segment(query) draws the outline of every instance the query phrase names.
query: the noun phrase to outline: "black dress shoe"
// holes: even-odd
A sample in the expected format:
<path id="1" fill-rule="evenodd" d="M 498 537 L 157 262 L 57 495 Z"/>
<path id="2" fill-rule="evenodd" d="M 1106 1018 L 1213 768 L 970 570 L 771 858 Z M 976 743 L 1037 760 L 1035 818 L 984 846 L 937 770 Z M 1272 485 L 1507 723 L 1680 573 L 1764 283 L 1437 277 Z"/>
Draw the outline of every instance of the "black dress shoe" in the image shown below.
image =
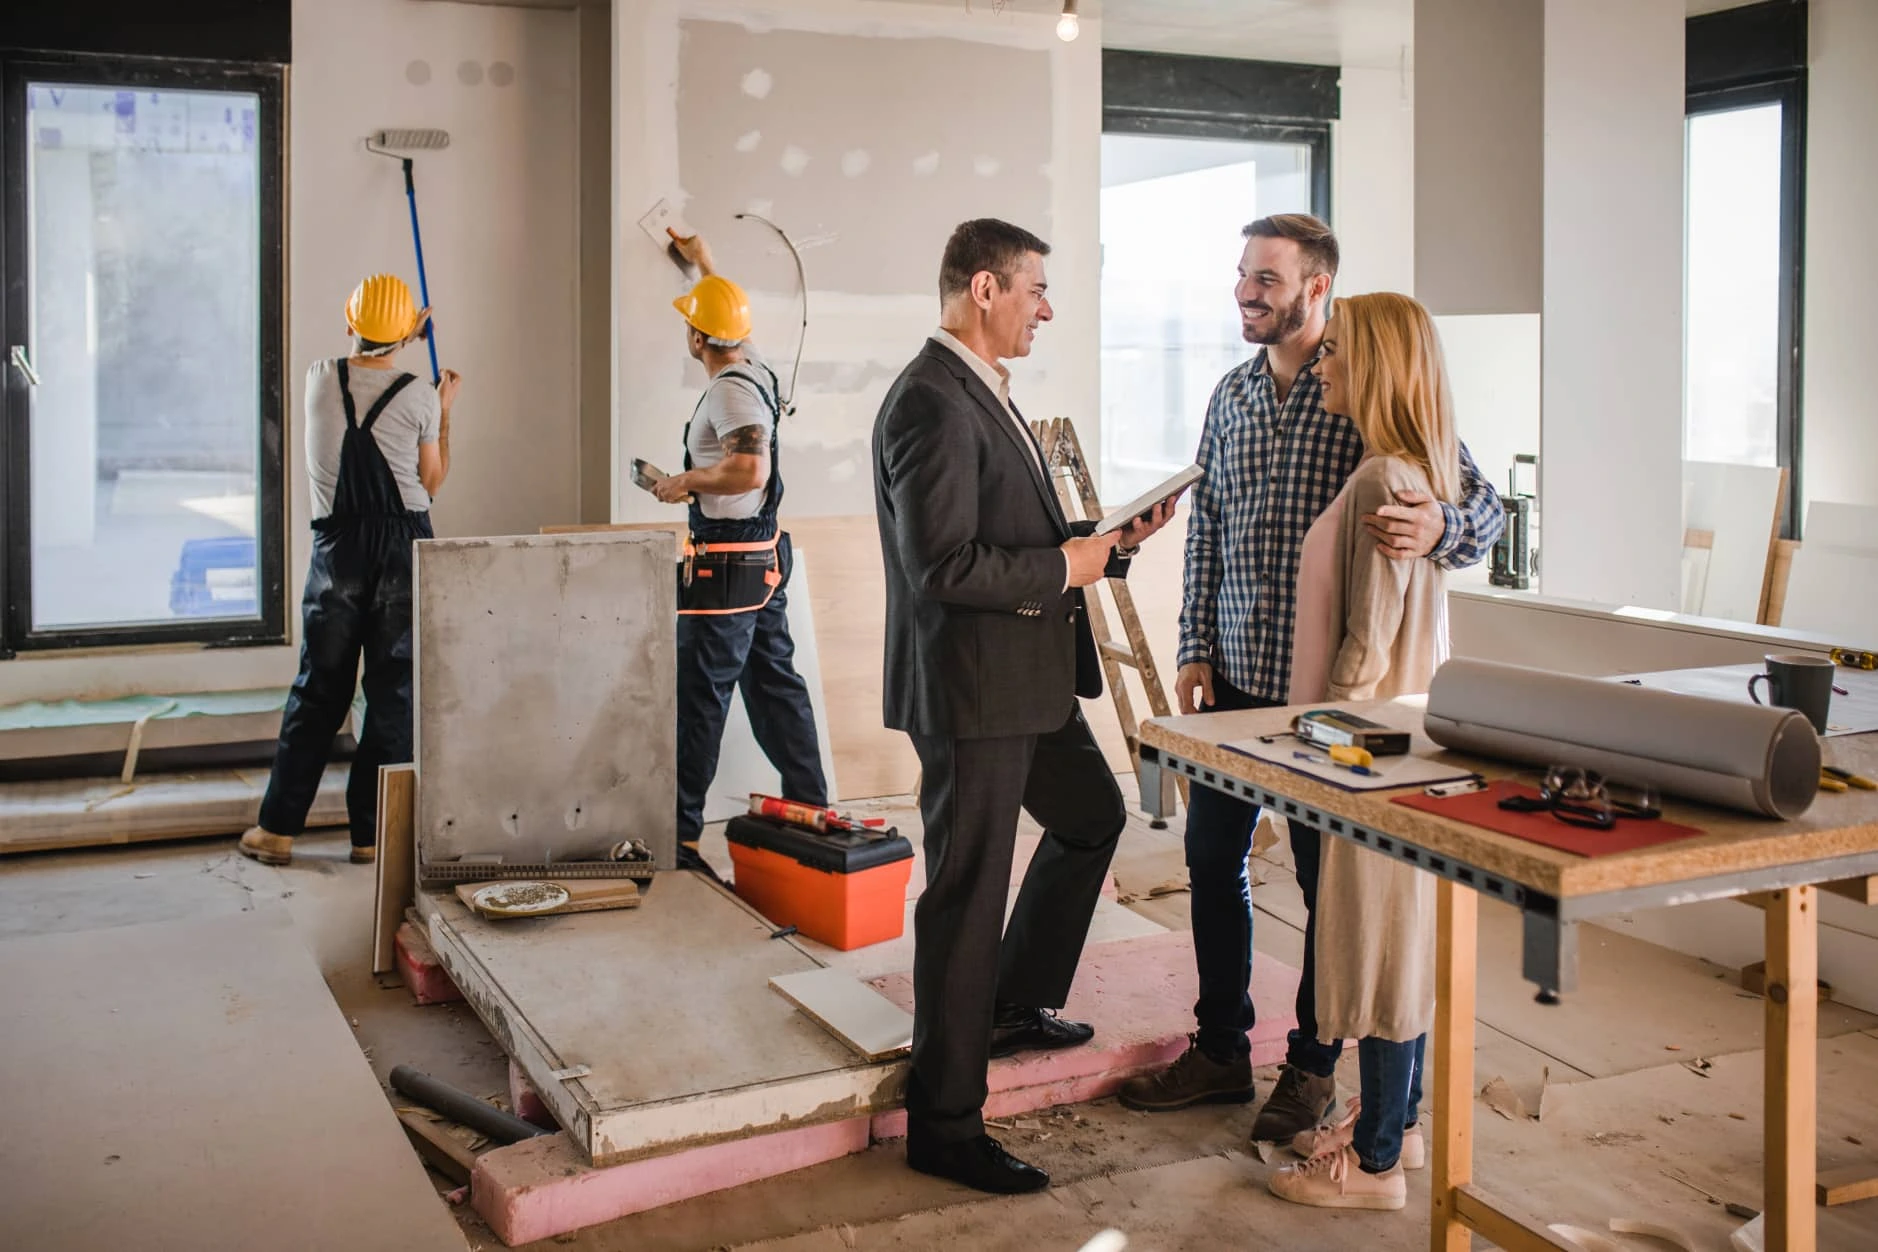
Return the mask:
<path id="1" fill-rule="evenodd" d="M 1008 1154 L 997 1141 L 982 1133 L 978 1137 L 950 1143 L 933 1143 L 908 1135 L 907 1164 L 916 1171 L 948 1179 L 985 1192 L 997 1194 L 1018 1194 L 1039 1191 L 1048 1187 L 1050 1179 L 1047 1173 Z"/>
<path id="2" fill-rule="evenodd" d="M 995 1014 L 989 1055 L 993 1058 L 1005 1057 L 1020 1051 L 1057 1049 L 1081 1045 L 1093 1038 L 1093 1026 L 1060 1018 L 1052 1010 L 1015 1007 L 1000 1007 Z"/>

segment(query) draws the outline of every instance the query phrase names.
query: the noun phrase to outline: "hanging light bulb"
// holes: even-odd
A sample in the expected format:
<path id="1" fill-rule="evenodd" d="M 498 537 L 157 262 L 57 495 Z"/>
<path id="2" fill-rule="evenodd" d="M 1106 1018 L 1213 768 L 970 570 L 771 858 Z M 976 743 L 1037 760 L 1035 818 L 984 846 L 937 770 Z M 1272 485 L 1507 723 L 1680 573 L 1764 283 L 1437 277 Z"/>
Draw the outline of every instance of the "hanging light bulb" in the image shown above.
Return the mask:
<path id="1" fill-rule="evenodd" d="M 1064 0 L 1063 10 L 1056 27 L 1056 34 L 1061 41 L 1068 42 L 1075 40 L 1079 33 L 1079 19 L 1077 13 L 1077 0 Z"/>

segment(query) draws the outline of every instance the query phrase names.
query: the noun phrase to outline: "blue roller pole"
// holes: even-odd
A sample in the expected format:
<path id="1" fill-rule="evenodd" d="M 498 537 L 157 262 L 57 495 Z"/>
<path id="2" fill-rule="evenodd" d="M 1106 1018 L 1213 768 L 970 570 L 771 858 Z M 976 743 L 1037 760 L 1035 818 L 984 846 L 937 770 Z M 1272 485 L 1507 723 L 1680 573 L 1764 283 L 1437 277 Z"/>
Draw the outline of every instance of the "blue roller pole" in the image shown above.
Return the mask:
<path id="1" fill-rule="evenodd" d="M 407 193 L 420 286 L 420 296 L 423 307 L 429 308 L 430 304 L 415 194 L 413 172 L 413 161 L 409 158 L 402 158 L 402 164 Z M 426 325 L 424 333 L 428 348 L 433 377 L 433 385 L 437 385 L 441 379 L 434 333 L 434 315 Z"/>

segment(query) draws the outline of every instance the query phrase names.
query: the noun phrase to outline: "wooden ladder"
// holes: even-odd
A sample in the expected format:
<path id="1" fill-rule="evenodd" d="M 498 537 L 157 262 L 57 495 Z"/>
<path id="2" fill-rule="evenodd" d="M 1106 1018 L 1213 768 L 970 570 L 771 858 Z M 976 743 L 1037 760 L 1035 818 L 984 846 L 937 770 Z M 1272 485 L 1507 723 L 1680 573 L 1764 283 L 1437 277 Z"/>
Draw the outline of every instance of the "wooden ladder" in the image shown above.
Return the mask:
<path id="1" fill-rule="evenodd" d="M 1134 713 L 1132 697 L 1123 680 L 1122 667 L 1135 669 L 1154 717 L 1167 717 L 1171 711 L 1126 580 L 1107 578 L 1106 582 L 1126 637 L 1126 643 L 1117 642 L 1109 631 L 1107 614 L 1093 586 L 1085 597 L 1089 622 L 1131 761 L 1139 762 L 1138 720 Z M 1098 520 L 1104 516 L 1076 430 L 1068 417 L 1031 421 L 1066 517 L 1070 520 Z M 1187 802 L 1187 779 L 1177 779 L 1182 803 Z M 1165 822 L 1157 819 L 1152 825 L 1163 829 Z"/>

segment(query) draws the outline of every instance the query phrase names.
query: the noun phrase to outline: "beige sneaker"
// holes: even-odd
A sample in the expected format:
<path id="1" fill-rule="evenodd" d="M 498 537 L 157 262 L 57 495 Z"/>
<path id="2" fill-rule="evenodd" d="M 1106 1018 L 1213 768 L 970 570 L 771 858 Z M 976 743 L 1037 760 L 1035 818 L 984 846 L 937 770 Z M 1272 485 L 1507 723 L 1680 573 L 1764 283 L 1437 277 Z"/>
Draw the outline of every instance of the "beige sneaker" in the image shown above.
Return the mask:
<path id="1" fill-rule="evenodd" d="M 1297 1165 L 1281 1168 L 1271 1176 L 1268 1185 L 1272 1193 L 1285 1200 L 1314 1207 L 1389 1211 L 1404 1209 L 1406 1202 L 1406 1180 L 1400 1163 L 1383 1173 L 1374 1175 L 1363 1172 L 1353 1147 L 1344 1145 Z"/>
<path id="2" fill-rule="evenodd" d="M 293 838 L 274 834 L 256 825 L 245 832 L 238 843 L 238 851 L 263 864 L 275 866 L 285 866 L 292 861 Z"/>
<path id="3" fill-rule="evenodd" d="M 1290 1147 L 1294 1153 L 1307 1159 L 1353 1143 L 1353 1131 L 1360 1109 L 1360 1099 L 1353 1097 L 1348 1103 L 1348 1111 L 1342 1120 L 1334 1124 L 1324 1124 L 1299 1133 L 1291 1142 Z M 1404 1129 L 1399 1162 L 1405 1170 L 1420 1170 L 1426 1165 L 1426 1142 L 1419 1124 Z"/>

